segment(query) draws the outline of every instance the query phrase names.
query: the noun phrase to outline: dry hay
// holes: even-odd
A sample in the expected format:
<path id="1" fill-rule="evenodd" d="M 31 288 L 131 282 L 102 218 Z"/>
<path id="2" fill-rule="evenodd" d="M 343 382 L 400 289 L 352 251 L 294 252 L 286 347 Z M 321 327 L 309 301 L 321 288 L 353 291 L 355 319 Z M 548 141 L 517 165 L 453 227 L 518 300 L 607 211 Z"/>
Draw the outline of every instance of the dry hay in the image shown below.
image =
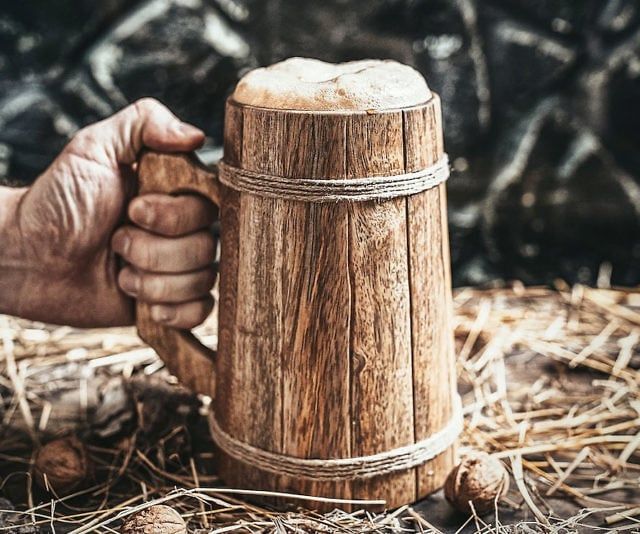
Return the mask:
<path id="1" fill-rule="evenodd" d="M 337 511 L 322 515 L 300 509 L 277 513 L 247 502 L 251 492 L 225 489 L 214 474 L 205 431 L 194 438 L 192 425 L 203 407 L 172 383 L 153 351 L 141 344 L 132 329 L 80 330 L 36 324 L 0 316 L 0 391 L 3 401 L 3 432 L 0 447 L 0 472 L 4 496 L 9 496 L 20 511 L 0 511 L 0 532 L 116 532 L 122 518 L 152 503 L 170 503 L 187 521 L 192 532 L 436 532 L 428 503 L 377 515 L 362 509 L 351 513 Z M 492 517 L 459 519 L 458 524 L 466 532 L 577 532 L 583 530 L 635 530 L 640 518 L 640 372 L 640 294 L 632 291 L 581 287 L 526 288 L 516 284 L 507 289 L 460 289 L 455 296 L 455 324 L 460 382 L 466 417 L 463 445 L 493 453 L 506 463 L 514 479 L 511 492 Z M 57 435 L 74 426 L 91 443 L 90 452 L 98 466 L 96 479 L 87 489 L 62 499 L 46 494 L 31 484 L 33 449 L 44 436 Z M 215 344 L 212 325 L 203 326 L 199 334 Z M 156 415 L 183 414 L 163 426 Z M 291 496 L 299 506 L 304 506 L 304 496 Z M 155 383 L 152 394 L 140 384 Z M 128 410 L 127 395 L 131 395 L 133 406 Z"/>

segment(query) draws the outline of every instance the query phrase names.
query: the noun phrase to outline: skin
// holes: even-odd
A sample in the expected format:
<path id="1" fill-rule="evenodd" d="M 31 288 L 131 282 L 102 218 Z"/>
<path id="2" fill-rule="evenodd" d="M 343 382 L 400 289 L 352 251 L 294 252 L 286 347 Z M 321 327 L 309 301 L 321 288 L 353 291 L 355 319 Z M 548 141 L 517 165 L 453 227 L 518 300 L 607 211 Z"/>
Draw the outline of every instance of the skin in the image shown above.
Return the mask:
<path id="1" fill-rule="evenodd" d="M 82 327 L 129 325 L 134 321 L 134 298 L 150 303 L 154 320 L 174 327 L 191 328 L 202 322 L 211 311 L 213 303 L 209 292 L 215 281 L 214 259 L 216 244 L 209 230 L 215 210 L 208 200 L 196 195 L 175 196 L 151 194 L 133 198 L 135 162 L 143 147 L 166 152 L 195 150 L 203 143 L 204 135 L 199 129 L 182 122 L 160 103 L 152 99 L 142 99 L 104 120 L 80 130 L 46 171 L 28 189 L 0 188 L 0 313 L 47 322 Z"/>

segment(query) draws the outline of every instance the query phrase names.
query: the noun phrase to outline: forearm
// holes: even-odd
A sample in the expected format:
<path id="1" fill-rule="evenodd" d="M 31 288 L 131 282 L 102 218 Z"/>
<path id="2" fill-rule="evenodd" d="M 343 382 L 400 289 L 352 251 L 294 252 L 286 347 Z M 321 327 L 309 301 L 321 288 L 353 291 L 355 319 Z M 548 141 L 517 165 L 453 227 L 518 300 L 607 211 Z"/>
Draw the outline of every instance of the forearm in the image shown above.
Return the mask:
<path id="1" fill-rule="evenodd" d="M 24 188 L 18 188 L 0 187 L 0 313 L 15 315 L 19 315 L 23 289 L 28 275 L 28 268 L 22 258 L 19 227 L 18 222 L 18 214 L 20 201 L 26 191 Z"/>

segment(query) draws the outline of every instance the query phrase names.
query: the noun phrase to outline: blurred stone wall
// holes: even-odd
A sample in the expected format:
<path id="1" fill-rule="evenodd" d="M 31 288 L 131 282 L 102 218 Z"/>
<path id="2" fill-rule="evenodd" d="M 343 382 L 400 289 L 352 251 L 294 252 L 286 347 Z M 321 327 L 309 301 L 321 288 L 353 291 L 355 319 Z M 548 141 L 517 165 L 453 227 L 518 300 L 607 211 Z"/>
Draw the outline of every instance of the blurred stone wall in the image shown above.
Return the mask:
<path id="1" fill-rule="evenodd" d="M 297 54 L 335 61 L 370 57 L 393 58 L 417 67 L 443 99 L 447 146 L 455 171 L 449 183 L 450 215 L 455 284 L 482 283 L 501 278 L 518 278 L 528 282 L 548 282 L 557 277 L 591 283 L 611 271 L 615 284 L 640 284 L 640 4 L 635 0 L 333 0 L 310 2 L 291 0 L 24 0 L 2 2 L 0 9 L 0 174 L 6 182 L 29 183 L 42 171 L 77 128 L 108 115 L 140 96 L 153 95 L 169 105 L 177 114 L 203 128 L 209 136 L 204 156 L 213 159 L 220 153 L 223 101 L 240 75 L 248 69 Z"/>

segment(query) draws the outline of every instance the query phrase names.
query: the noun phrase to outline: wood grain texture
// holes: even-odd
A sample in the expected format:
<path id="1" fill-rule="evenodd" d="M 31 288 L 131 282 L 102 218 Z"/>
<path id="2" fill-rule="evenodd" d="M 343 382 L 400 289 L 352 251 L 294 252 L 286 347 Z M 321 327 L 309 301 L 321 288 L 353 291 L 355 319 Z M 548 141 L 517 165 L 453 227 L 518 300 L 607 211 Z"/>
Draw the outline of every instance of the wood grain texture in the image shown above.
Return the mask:
<path id="1" fill-rule="evenodd" d="M 351 365 L 353 370 L 351 384 L 351 400 L 353 416 L 352 452 L 354 456 L 375 454 L 414 442 L 410 304 L 405 198 L 397 198 L 385 202 L 369 201 L 349 204 L 349 257 L 351 296 Z M 400 112 L 351 117 L 347 132 L 348 143 L 347 166 L 349 177 L 398 174 L 404 172 L 403 116 Z M 355 496 L 361 498 L 386 499 L 389 507 L 415 500 L 415 474 L 409 471 L 391 474 L 353 483 Z"/>
<path id="2" fill-rule="evenodd" d="M 416 195 L 377 202 L 307 203 L 262 197 L 222 187 L 218 193 L 221 203 L 220 324 L 214 409 L 221 428 L 235 438 L 265 450 L 303 458 L 345 458 L 382 452 L 416 442 L 441 429 L 449 418 L 456 385 L 450 317 L 451 302 L 445 194 L 443 185 Z M 443 152 L 439 102 L 436 97 L 423 106 L 401 111 L 374 113 L 309 113 L 255 108 L 228 101 L 225 122 L 225 161 L 232 166 L 292 178 L 346 178 L 410 172 L 433 164 Z M 329 497 L 385 499 L 389 508 L 406 504 L 439 488 L 453 462 L 453 447 L 423 467 L 365 480 L 320 482 L 265 472 L 218 451 L 219 474 L 227 484 L 236 487 L 286 491 Z M 185 382 L 203 388 L 209 378 L 196 377 L 202 371 L 197 363 L 191 370 L 184 364 L 178 376 Z M 203 353 L 186 345 L 178 351 L 193 351 L 192 357 L 179 360 L 185 364 L 198 362 Z M 164 337 L 149 330 L 150 343 L 162 346 Z M 325 511 L 335 505 L 307 504 Z"/>
<path id="3" fill-rule="evenodd" d="M 140 337 L 154 347 L 169 369 L 185 386 L 203 394 L 212 395 L 214 386 L 214 365 L 215 353 L 203 345 L 189 332 L 162 326 L 152 320 L 149 306 L 142 303 L 136 303 L 136 324 Z M 214 171 L 205 167 L 193 154 L 161 154 L 153 152 L 145 152 L 140 158 L 138 170 L 138 188 L 140 194 L 155 193 L 197 192 L 209 198 L 216 204 L 220 204 L 220 185 Z"/>
<path id="4" fill-rule="evenodd" d="M 283 370 L 283 451 L 289 455 L 305 458 L 338 458 L 351 456 L 349 391 L 350 385 L 349 348 L 349 318 L 350 310 L 348 278 L 348 212 L 345 204 L 333 204 L 289 203 L 285 244 L 285 256 L 288 260 L 284 274 L 285 280 Z M 346 177 L 345 156 L 347 117 L 303 114 L 286 114 L 282 117 L 285 133 L 283 140 L 286 148 L 281 151 L 283 162 L 282 170 L 285 176 L 313 178 L 342 178 Z M 282 479 L 283 489 L 290 489 L 307 494 L 350 498 L 351 482 L 323 482 L 289 479 Z"/>
<path id="5" fill-rule="evenodd" d="M 283 300 L 282 264 L 286 261 L 283 255 L 284 220 L 277 208 L 282 201 L 238 193 L 237 220 L 233 223 L 238 232 L 232 238 L 236 244 L 235 273 L 235 317 L 233 327 L 233 352 L 229 354 L 231 373 L 227 378 L 228 396 L 221 405 L 215 407 L 218 420 L 224 420 L 224 429 L 235 438 L 272 452 L 282 452 L 282 385 L 281 350 L 284 340 L 281 333 L 282 313 L 278 306 Z M 268 162 L 261 147 L 269 140 L 261 137 L 261 132 L 270 132 L 271 114 L 252 114 L 242 108 L 242 134 L 239 140 L 241 153 L 241 166 L 250 169 L 259 169 Z M 279 477 L 261 472 L 253 467 L 225 456 L 221 461 L 221 472 L 227 483 L 239 487 L 248 487 L 275 490 L 279 489 Z M 221 227 L 225 227 L 226 221 L 222 218 Z"/>
<path id="6" fill-rule="evenodd" d="M 407 212 L 412 307 L 412 340 L 413 348 L 415 436 L 417 440 L 423 439 L 444 427 L 451 417 L 452 397 L 455 392 L 455 363 L 453 351 L 453 336 L 450 319 L 451 309 L 451 286 L 446 211 L 445 184 L 406 198 Z M 405 150 L 406 168 L 408 172 L 434 164 L 443 155 L 443 145 L 439 99 L 434 96 L 433 105 L 418 111 L 405 112 Z M 454 464 L 454 448 L 452 447 L 431 461 L 417 469 L 417 497 L 423 497 L 441 487 L 448 473 Z"/>
<path id="7" fill-rule="evenodd" d="M 236 331 L 239 247 L 240 194 L 232 189 L 222 186 L 222 198 L 220 210 L 221 225 L 220 230 L 221 258 L 219 270 L 219 312 L 218 353 L 216 363 L 216 394 L 213 408 L 217 421 L 224 431 L 233 435 L 236 429 L 243 427 L 243 421 L 236 416 L 235 405 L 244 402 L 245 393 L 242 388 L 242 375 L 235 356 L 236 350 Z M 240 166 L 242 159 L 242 108 L 228 105 L 225 114 L 224 135 L 225 159 L 230 164 Z M 245 471 L 250 472 L 250 466 L 236 465 L 221 451 L 217 450 L 216 460 L 219 473 L 225 480 L 242 479 Z"/>
<path id="8" fill-rule="evenodd" d="M 348 393 L 349 389 L 349 307 L 347 252 L 347 215 L 345 206 L 327 206 L 270 199 L 245 194 L 241 197 L 238 234 L 237 309 L 233 375 L 229 381 L 243 395 L 231 393 L 233 407 L 225 401 L 224 410 L 233 410 L 233 416 L 225 416 L 230 423 L 225 429 L 233 436 L 265 449 L 301 457 L 348 457 L 350 453 Z M 344 177 L 344 141 L 345 119 L 243 108 L 242 167 L 291 177 Z M 232 459 L 225 458 L 222 473 L 228 473 L 224 480 L 237 485 L 296 491 L 318 495 L 350 496 L 350 482 L 324 483 L 287 479 L 253 469 L 249 472 Z"/>

